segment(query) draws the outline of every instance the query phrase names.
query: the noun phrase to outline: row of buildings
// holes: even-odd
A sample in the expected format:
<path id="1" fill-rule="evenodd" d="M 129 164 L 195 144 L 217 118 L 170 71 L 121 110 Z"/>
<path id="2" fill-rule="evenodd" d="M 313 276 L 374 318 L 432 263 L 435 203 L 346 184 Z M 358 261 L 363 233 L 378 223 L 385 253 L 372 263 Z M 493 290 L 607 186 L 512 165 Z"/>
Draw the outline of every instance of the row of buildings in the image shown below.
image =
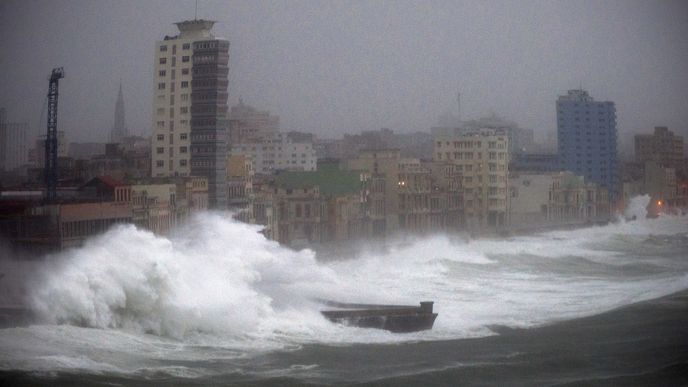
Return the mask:
<path id="1" fill-rule="evenodd" d="M 265 236 L 291 246 L 390 236 L 397 233 L 455 232 L 496 233 L 544 227 L 576 225 L 609 220 L 615 206 L 634 194 L 649 193 L 669 206 L 685 205 L 683 142 L 666 128 L 658 128 L 653 135 L 636 137 L 636 162 L 622 165 L 618 159 L 615 103 L 595 100 L 583 89 L 571 90 L 557 99 L 557 152 L 544 152 L 534 141 L 533 131 L 494 115 L 476 120 L 444 122 L 427 133 L 398 134 L 389 129 L 342 135 L 342 139 L 320 139 L 309 133 L 280 131 L 279 117 L 247 105 L 240 99 L 238 105 L 228 108 L 229 41 L 213 36 L 213 21 L 195 19 L 176 23 L 180 33 L 155 42 L 152 135 L 148 139 L 130 135 L 125 123 L 123 93 L 120 85 L 109 143 L 96 148 L 90 144 L 75 144 L 68 149 L 63 131 L 58 147 L 61 187 L 59 204 L 44 205 L 39 201 L 40 192 L 29 188 L 4 191 L 0 202 L 2 230 L 20 245 L 27 246 L 37 237 L 29 231 L 52 229 L 49 245 L 58 248 L 74 246 L 86 237 L 79 227 L 100 231 L 112 223 L 131 222 L 163 234 L 186 218 L 193 209 L 230 209 L 243 221 L 263 225 Z M 39 141 L 27 160 L 35 164 L 25 172 L 34 183 L 41 181 L 42 145 Z M 5 123 L 4 112 L 0 112 L 0 140 L 18 128 Z M 17 158 L 3 151 L 3 166 Z M 40 219 L 47 227 L 27 227 Z M 12 146 L 0 143 L 7 150 Z"/>
<path id="2" fill-rule="evenodd" d="M 42 253 L 80 246 L 86 239 L 99 234 L 117 224 L 133 224 L 141 228 L 150 230 L 160 235 L 165 235 L 188 218 L 192 213 L 208 210 L 208 187 L 206 179 L 191 177 L 139 184 L 126 183 L 107 176 L 100 176 L 92 179 L 79 187 L 60 187 L 60 203 L 46 204 L 42 202 L 43 193 L 39 191 L 13 191 L 7 190 L 0 192 L 0 234 L 10 247 L 25 252 Z"/>

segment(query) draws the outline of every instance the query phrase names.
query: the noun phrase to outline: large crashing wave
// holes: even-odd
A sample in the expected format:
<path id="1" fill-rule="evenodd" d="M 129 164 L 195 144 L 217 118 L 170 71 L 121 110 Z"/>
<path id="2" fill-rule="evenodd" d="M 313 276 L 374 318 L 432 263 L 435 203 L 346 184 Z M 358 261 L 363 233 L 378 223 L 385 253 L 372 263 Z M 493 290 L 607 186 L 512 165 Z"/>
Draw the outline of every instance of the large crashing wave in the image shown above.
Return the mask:
<path id="1" fill-rule="evenodd" d="M 32 296 L 33 307 L 48 323 L 152 333 L 182 339 L 198 333 L 230 339 L 232 345 L 247 346 L 311 342 L 374 342 L 429 338 L 456 338 L 491 334 L 488 327 L 495 324 L 523 327 L 602 312 L 626 304 L 665 295 L 688 287 L 688 266 L 682 258 L 687 246 L 651 246 L 644 252 L 644 241 L 649 235 L 685 233 L 688 225 L 687 217 L 665 217 L 612 224 L 606 226 L 556 232 L 506 239 L 455 240 L 441 235 L 401 241 L 388 241 L 385 249 L 361 249 L 356 256 L 345 260 L 317 260 L 312 250 L 292 251 L 264 238 L 258 227 L 236 222 L 220 214 L 201 214 L 168 239 L 130 226 L 122 226 L 88 242 L 84 247 L 65 252 L 55 258 L 56 265 L 45 271 Z M 434 330 L 412 335 L 395 335 L 382 331 L 335 326 L 320 316 L 316 297 L 358 302 L 409 303 L 432 299 L 439 314 Z"/>
<path id="2" fill-rule="evenodd" d="M 318 265 L 311 251 L 294 252 L 265 239 L 257 227 L 228 220 L 217 214 L 205 214 L 196 218 L 169 239 L 129 226 L 118 227 L 90 241 L 82 248 L 69 251 L 57 257 L 58 265 L 46 271 L 41 287 L 33 295 L 33 306 L 49 322 L 101 328 L 124 328 L 179 337 L 190 331 L 204 331 L 234 333 L 248 333 L 264 328 L 260 325 L 280 311 L 302 307 L 318 287 L 324 287 L 334 280 L 332 271 Z"/>

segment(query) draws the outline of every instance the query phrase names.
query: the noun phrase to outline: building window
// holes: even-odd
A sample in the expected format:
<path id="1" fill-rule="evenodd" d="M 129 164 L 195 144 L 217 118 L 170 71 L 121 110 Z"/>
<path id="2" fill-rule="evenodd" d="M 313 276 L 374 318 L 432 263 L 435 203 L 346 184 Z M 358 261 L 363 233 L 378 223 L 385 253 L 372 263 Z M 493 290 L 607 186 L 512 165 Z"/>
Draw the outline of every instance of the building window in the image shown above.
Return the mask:
<path id="1" fill-rule="evenodd" d="M 166 52 L 167 50 L 167 46 L 165 45 L 161 45 L 159 50 L 161 51 L 159 52 Z"/>
<path id="2" fill-rule="evenodd" d="M 181 148 L 180 146 L 180 153 L 184 154 L 187 153 L 187 148 L 186 146 L 182 146 Z"/>
<path id="3" fill-rule="evenodd" d="M 184 50 L 186 50 L 190 49 L 190 43 L 185 43 L 182 45 L 182 49 Z"/>
<path id="4" fill-rule="evenodd" d="M 166 76 L 166 70 L 160 70 L 159 72 L 159 76 L 162 77 Z"/>
<path id="5" fill-rule="evenodd" d="M 180 160 L 179 161 L 179 165 L 183 167 L 187 166 L 187 161 L 186 159 L 182 159 Z"/>
<path id="6" fill-rule="evenodd" d="M 190 57 L 188 56 L 183 56 L 182 58 L 182 62 L 189 62 Z"/>
<path id="7" fill-rule="evenodd" d="M 187 114 L 188 112 L 188 107 L 181 107 L 180 110 L 180 114 Z"/>
<path id="8" fill-rule="evenodd" d="M 188 134 L 186 133 L 181 133 L 180 136 L 180 140 L 186 140 L 188 138 Z"/>
<path id="9" fill-rule="evenodd" d="M 158 90 L 164 90 L 165 88 L 165 84 L 163 81 L 162 83 L 158 83 Z"/>
<path id="10" fill-rule="evenodd" d="M 188 88 L 189 82 L 187 81 L 182 81 L 181 84 L 181 88 Z"/>
<path id="11" fill-rule="evenodd" d="M 158 108 L 157 110 L 157 114 L 160 115 L 164 114 L 165 110 L 164 108 Z"/>
<path id="12" fill-rule="evenodd" d="M 182 71 L 182 75 L 188 75 L 189 73 L 189 68 L 183 68 Z"/>
<path id="13" fill-rule="evenodd" d="M 167 58 L 160 58 L 159 60 L 159 64 L 166 64 L 167 62 Z"/>
<path id="14" fill-rule="evenodd" d="M 163 124 L 166 122 L 162 121 L 157 121 L 157 127 L 160 128 L 164 128 L 165 125 Z"/>
<path id="15" fill-rule="evenodd" d="M 164 152 L 164 147 L 157 147 L 156 149 L 156 153 L 159 154 L 163 154 Z"/>
<path id="16" fill-rule="evenodd" d="M 156 162 L 156 166 L 159 167 L 164 167 L 164 161 L 162 160 L 157 160 Z"/>
<path id="17" fill-rule="evenodd" d="M 189 97 L 189 95 L 187 94 L 182 94 L 181 97 L 181 101 L 188 101 Z"/>
<path id="18" fill-rule="evenodd" d="M 157 136 L 157 140 L 159 141 L 163 141 L 164 139 L 164 134 L 158 134 Z"/>

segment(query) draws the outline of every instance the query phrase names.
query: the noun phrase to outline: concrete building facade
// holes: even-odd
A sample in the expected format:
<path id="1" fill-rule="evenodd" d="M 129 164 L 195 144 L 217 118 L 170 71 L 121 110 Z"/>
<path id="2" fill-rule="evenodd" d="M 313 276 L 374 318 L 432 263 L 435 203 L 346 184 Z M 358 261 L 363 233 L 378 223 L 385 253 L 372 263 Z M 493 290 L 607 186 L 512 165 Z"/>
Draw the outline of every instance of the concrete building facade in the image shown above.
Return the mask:
<path id="1" fill-rule="evenodd" d="M 231 107 L 229 117 L 229 137 L 231 143 L 244 143 L 259 142 L 265 139 L 272 137 L 278 133 L 279 129 L 279 116 L 272 116 L 269 111 L 260 111 L 251 106 L 244 104 L 242 99 L 239 99 L 239 103 Z"/>
<path id="2" fill-rule="evenodd" d="M 617 150 L 616 110 L 613 102 L 607 101 L 595 101 L 584 89 L 568 90 L 567 95 L 559 97 L 556 103 L 558 136 L 558 151 L 562 168 L 608 189 L 612 199 L 616 198 L 620 183 Z"/>
<path id="3" fill-rule="evenodd" d="M 364 208 L 370 229 L 367 234 L 373 237 L 382 237 L 393 234 L 399 230 L 399 218 L 398 214 L 399 204 L 399 171 L 400 151 L 396 149 L 376 149 L 360 151 L 358 158 L 347 160 L 347 169 L 357 171 L 361 171 L 366 193 L 363 198 Z"/>
<path id="4" fill-rule="evenodd" d="M 312 142 L 297 142 L 290 140 L 287 134 L 278 133 L 266 137 L 256 142 L 240 143 L 232 143 L 230 152 L 231 156 L 244 156 L 250 160 L 253 166 L 253 171 L 258 174 L 271 174 L 277 171 L 315 171 L 317 168 L 317 156 L 315 148 Z"/>
<path id="5" fill-rule="evenodd" d="M 483 129 L 474 132 L 449 136 L 435 136 L 433 159 L 440 162 L 449 162 L 456 165 L 459 173 L 463 174 L 463 206 L 466 225 L 470 230 L 492 229 L 504 227 L 508 222 L 507 178 L 509 169 L 508 135 L 500 130 Z"/>
<path id="6" fill-rule="evenodd" d="M 424 161 L 417 159 L 400 159 L 399 166 L 398 184 L 399 198 L 399 226 L 400 230 L 411 233 L 424 233 L 444 231 L 455 231 L 463 226 L 462 189 L 462 176 L 458 171 L 458 166 L 447 162 Z"/>
<path id="7" fill-rule="evenodd" d="M 662 166 L 680 169 L 683 162 L 683 153 L 684 141 L 682 136 L 676 135 L 666 127 L 654 127 L 654 134 L 644 135 L 635 135 L 635 161 L 639 163 L 644 163 L 648 161 L 653 161 L 658 163 Z"/>
<path id="8" fill-rule="evenodd" d="M 510 194 L 510 225 L 509 230 L 516 231 L 550 227 L 573 226 L 596 222 L 603 222 L 609 219 L 609 206 L 606 190 L 591 182 L 585 182 L 582 177 L 576 176 L 569 172 L 546 172 L 542 173 L 531 172 L 527 173 L 512 173 L 509 186 Z"/>
<path id="9" fill-rule="evenodd" d="M 29 150 L 28 147 L 28 132 L 29 128 L 28 123 L 22 123 L 0 122 L 0 171 L 11 171 L 28 163 Z"/>
<path id="10" fill-rule="evenodd" d="M 229 42 L 221 39 L 213 39 L 194 42 L 192 85 L 191 132 L 191 175 L 196 176 L 202 176 L 208 178 L 209 207 L 215 209 L 227 209 L 227 185 L 228 123 L 227 118 Z"/>
<path id="11" fill-rule="evenodd" d="M 176 36 L 168 36 L 156 43 L 155 56 L 155 80 L 153 110 L 153 134 L 151 142 L 151 175 L 155 177 L 178 176 L 200 176 L 208 178 L 209 205 L 213 208 L 226 208 L 227 103 L 229 41 L 215 38 L 211 30 L 214 22 L 206 20 L 188 20 L 176 23 L 180 33 Z"/>

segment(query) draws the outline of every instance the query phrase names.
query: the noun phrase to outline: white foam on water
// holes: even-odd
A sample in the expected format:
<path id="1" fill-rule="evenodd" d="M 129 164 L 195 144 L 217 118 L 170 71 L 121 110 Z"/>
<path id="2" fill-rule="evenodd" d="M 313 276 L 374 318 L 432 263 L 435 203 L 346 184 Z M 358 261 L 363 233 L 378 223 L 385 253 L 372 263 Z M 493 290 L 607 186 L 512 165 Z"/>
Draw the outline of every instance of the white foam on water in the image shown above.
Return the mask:
<path id="1" fill-rule="evenodd" d="M 296 349 L 305 344 L 348 345 L 354 343 L 380 343 L 490 336 L 490 325 L 525 327 L 594 314 L 639 301 L 655 298 L 688 288 L 688 265 L 681 255 L 651 261 L 655 270 L 630 276 L 619 274 L 614 268 L 640 261 L 630 246 L 641 243 L 648 235 L 686 233 L 688 218 L 666 216 L 574 230 L 560 231 L 507 239 L 457 240 L 440 235 L 393 243 L 383 252 L 371 250 L 349 260 L 319 261 L 311 250 L 292 251 L 264 238 L 257 227 L 236 222 L 222 214 L 202 214 L 168 239 L 130 226 L 122 226 L 88 242 L 84 247 L 55 255 L 31 293 L 32 306 L 42 319 L 42 325 L 0 330 L 0 369 L 92 369 L 99 372 L 152 372 L 158 368 L 189 377 L 196 375 L 164 361 L 211 361 L 219 359 L 239 359 L 267 351 Z M 439 316 L 433 330 L 401 335 L 379 330 L 348 327 L 331 323 L 320 315 L 316 297 L 354 302 L 417 304 L 421 300 L 433 300 Z M 661 266 L 668 258 L 672 267 Z"/>

